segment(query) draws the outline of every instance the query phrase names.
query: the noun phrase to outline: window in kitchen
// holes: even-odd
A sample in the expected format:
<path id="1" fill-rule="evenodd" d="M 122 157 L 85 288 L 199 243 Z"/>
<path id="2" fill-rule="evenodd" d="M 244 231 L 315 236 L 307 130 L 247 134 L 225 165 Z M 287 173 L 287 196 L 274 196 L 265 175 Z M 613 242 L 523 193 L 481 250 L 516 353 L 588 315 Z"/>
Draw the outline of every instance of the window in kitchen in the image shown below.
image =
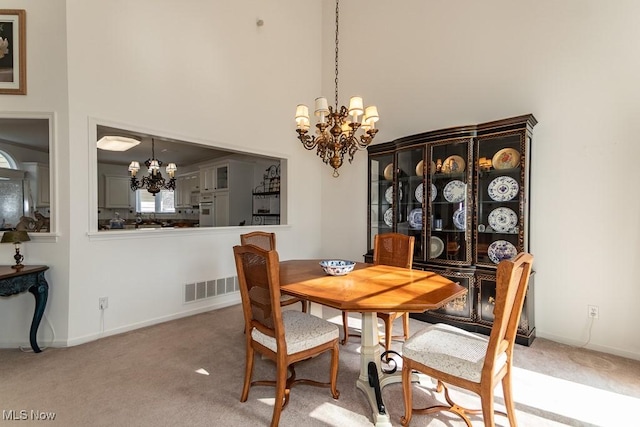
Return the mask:
<path id="1" fill-rule="evenodd" d="M 0 168 L 15 169 L 16 169 L 16 165 L 14 160 L 13 160 L 11 156 L 1 150 L 0 151 Z"/>
<path id="2" fill-rule="evenodd" d="M 147 191 L 146 189 L 141 189 L 136 191 L 136 211 L 143 213 L 175 213 L 174 196 L 174 190 L 163 190 L 155 196 Z"/>

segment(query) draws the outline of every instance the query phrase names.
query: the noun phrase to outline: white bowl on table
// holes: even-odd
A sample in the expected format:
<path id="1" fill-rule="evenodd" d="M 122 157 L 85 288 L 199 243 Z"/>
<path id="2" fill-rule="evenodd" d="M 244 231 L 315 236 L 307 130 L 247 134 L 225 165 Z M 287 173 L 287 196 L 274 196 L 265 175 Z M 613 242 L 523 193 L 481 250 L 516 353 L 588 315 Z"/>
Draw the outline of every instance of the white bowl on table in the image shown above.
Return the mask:
<path id="1" fill-rule="evenodd" d="M 324 260 L 320 262 L 320 264 L 325 272 L 330 275 L 339 276 L 346 275 L 354 269 L 356 263 L 352 261 L 344 260 Z"/>

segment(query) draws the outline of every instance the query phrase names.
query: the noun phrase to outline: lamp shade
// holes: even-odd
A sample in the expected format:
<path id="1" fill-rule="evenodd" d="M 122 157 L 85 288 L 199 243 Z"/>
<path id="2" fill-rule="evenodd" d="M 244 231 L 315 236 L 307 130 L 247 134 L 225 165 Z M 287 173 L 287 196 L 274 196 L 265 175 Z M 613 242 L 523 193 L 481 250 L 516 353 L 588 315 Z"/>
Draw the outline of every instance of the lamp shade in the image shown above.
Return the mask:
<path id="1" fill-rule="evenodd" d="M 6 231 L 3 235 L 0 243 L 19 243 L 23 242 L 30 241 L 27 231 L 19 230 L 21 231 Z"/>
<path id="2" fill-rule="evenodd" d="M 379 119 L 378 111 L 376 106 L 368 106 L 365 111 L 365 119 L 363 119 L 367 122 L 377 122 Z"/>
<path id="3" fill-rule="evenodd" d="M 363 102 L 362 98 L 358 96 L 355 96 L 350 98 L 349 109 L 349 114 L 356 117 L 363 114 Z"/>

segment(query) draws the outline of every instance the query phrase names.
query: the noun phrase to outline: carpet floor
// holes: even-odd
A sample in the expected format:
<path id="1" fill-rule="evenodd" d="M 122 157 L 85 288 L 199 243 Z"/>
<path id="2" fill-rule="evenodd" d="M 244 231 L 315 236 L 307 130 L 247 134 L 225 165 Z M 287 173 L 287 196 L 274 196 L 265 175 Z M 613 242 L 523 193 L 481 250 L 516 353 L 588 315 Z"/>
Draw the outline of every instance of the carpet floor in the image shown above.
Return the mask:
<path id="1" fill-rule="evenodd" d="M 0 349 L 0 425 L 42 425 L 45 418 L 55 416 L 44 424 L 66 426 L 243 426 L 269 425 L 274 402 L 272 387 L 253 387 L 246 403 L 239 402 L 244 372 L 244 342 L 241 306 L 237 305 L 66 348 L 49 348 L 39 354 L 25 353 L 18 349 Z M 530 347 L 517 346 L 515 354 L 514 391 L 519 425 L 524 427 L 555 426 L 610 426 L 633 425 L 624 409 L 640 406 L 640 362 L 537 338 Z M 371 426 L 371 412 L 362 392 L 354 386 L 359 373 L 359 338 L 350 338 L 350 343 L 340 347 L 339 385 L 340 399 L 333 400 L 328 389 L 300 385 L 292 390 L 289 404 L 282 413 L 280 426 Z M 324 381 L 328 380 L 329 354 L 299 364 L 296 370 L 298 378 L 307 377 Z M 393 384 L 383 388 L 383 395 L 394 426 L 398 424 L 404 409 L 401 384 Z M 413 416 L 412 426 L 465 426 L 460 419 L 443 413 L 431 416 Z M 433 392 L 428 381 L 424 386 L 414 386 L 414 407 L 442 398 Z M 254 379 L 272 379 L 275 367 L 270 361 L 257 358 L 254 371 Z M 478 408 L 480 400 L 474 395 L 454 390 L 454 400 Z M 325 308 L 324 317 L 337 324 L 341 323 L 340 312 Z M 411 319 L 411 333 L 425 327 L 425 323 Z M 353 314 L 349 325 L 357 329 L 360 316 Z M 499 386 L 496 393 L 497 410 L 503 407 Z M 496 416 L 498 426 L 508 426 L 506 417 Z M 474 417 L 474 425 L 482 426 L 482 418 Z M 402 342 L 393 342 L 393 348 L 400 351 Z M 402 329 L 399 321 L 394 329 Z"/>

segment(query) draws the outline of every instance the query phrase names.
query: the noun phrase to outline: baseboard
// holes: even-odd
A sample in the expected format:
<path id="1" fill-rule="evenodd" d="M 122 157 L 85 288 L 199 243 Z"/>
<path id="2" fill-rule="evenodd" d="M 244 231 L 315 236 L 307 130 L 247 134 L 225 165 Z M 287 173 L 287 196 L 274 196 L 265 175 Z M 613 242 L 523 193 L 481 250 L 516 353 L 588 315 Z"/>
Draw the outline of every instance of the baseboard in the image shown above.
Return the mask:
<path id="1" fill-rule="evenodd" d="M 606 353 L 635 360 L 640 360 L 640 354 L 612 347 L 599 345 L 591 343 L 585 346 L 583 341 L 578 341 L 555 335 L 542 333 L 538 329 L 536 335 L 541 338 L 547 339 L 556 342 L 576 347 L 583 347 L 590 350 Z"/>
<path id="2" fill-rule="evenodd" d="M 102 338 L 123 333 L 157 324 L 190 316 L 239 304 L 241 301 L 239 292 L 235 292 L 227 295 L 221 296 L 212 301 L 212 304 L 186 311 L 156 318 L 108 330 L 101 333 L 87 335 L 70 339 L 61 345 L 50 345 L 53 347 L 69 347 L 78 345 L 93 341 Z"/>

